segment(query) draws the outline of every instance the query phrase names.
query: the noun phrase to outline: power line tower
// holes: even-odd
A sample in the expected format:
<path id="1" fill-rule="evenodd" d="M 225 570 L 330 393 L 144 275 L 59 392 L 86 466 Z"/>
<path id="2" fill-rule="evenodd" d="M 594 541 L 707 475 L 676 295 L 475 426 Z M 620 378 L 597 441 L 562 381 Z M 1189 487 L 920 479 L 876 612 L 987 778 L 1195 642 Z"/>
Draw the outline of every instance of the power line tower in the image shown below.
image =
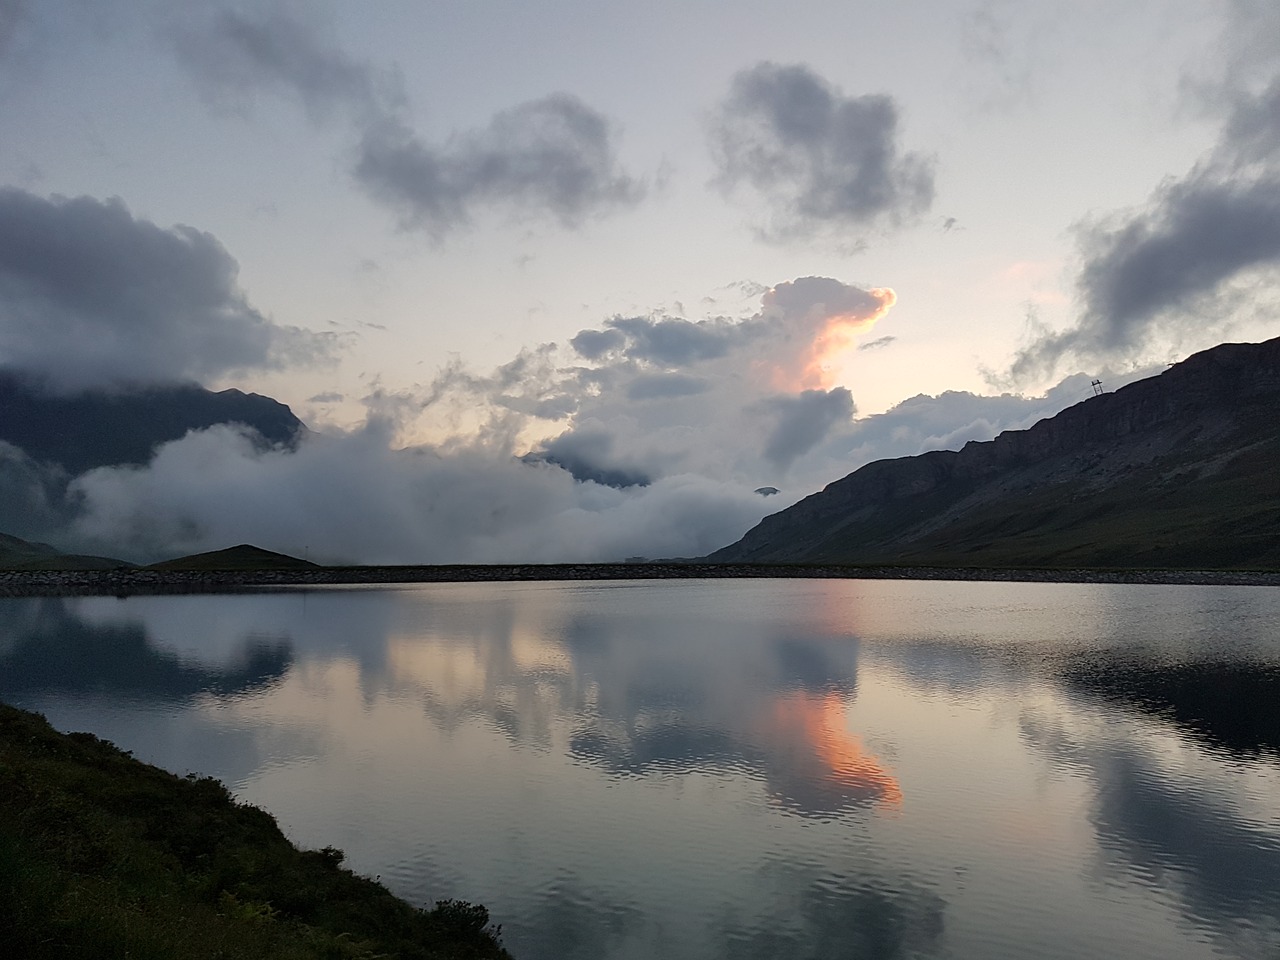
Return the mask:
<path id="1" fill-rule="evenodd" d="M 1091 382 L 1094 396 L 1098 396 L 1105 392 L 1102 383 L 1101 379 L 1093 379 Z"/>

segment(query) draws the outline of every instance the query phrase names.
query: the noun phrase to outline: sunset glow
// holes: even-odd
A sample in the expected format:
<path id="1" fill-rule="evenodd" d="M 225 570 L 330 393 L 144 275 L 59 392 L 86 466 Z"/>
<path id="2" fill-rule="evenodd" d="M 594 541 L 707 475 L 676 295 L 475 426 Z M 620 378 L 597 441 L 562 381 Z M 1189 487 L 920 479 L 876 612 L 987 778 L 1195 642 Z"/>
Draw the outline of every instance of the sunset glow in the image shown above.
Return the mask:
<path id="1" fill-rule="evenodd" d="M 860 738 L 847 729 L 846 704 L 839 694 L 833 692 L 821 695 L 802 693 L 790 694 L 778 700 L 774 706 L 774 720 L 780 728 L 798 733 L 811 750 L 813 755 L 825 768 L 827 781 L 852 796 L 892 807 L 900 807 L 903 794 L 898 781 L 876 758 L 865 751 Z"/>
<path id="2" fill-rule="evenodd" d="M 869 331 L 897 302 L 896 292 L 889 288 L 874 288 L 866 292 L 879 304 L 867 313 L 839 313 L 821 318 L 818 329 L 801 354 L 797 365 L 790 370 L 779 370 L 781 381 L 776 385 L 790 391 L 811 390 L 828 390 L 840 384 L 842 371 L 849 359 L 849 355 L 857 346 L 858 338 Z"/>

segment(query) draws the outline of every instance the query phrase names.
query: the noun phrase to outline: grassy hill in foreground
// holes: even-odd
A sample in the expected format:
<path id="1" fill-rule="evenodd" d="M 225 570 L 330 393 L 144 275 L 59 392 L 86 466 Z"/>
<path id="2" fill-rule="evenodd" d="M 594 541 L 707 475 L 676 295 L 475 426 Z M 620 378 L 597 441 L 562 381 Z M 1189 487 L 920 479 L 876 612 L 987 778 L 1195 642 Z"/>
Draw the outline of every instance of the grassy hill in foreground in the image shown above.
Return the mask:
<path id="1" fill-rule="evenodd" d="M 340 850 L 300 851 L 287 841 L 272 817 L 260 809 L 236 803 L 224 786 L 211 778 L 179 777 L 145 764 L 88 733 L 58 734 L 39 716 L 0 703 L 0 938 L 6 956 L 30 958 L 282 958 L 366 958 L 391 955 L 406 960 L 509 960 L 482 906 L 445 900 L 428 910 L 416 909 L 379 885 L 342 867 Z"/>

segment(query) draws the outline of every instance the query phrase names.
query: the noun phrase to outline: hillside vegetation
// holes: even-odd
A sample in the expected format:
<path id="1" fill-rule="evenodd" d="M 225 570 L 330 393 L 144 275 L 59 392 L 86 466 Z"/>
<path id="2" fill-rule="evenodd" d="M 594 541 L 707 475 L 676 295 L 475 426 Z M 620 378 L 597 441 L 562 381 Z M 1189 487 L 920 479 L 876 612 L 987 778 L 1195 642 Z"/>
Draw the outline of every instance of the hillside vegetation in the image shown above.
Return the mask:
<path id="1" fill-rule="evenodd" d="M 210 778 L 178 777 L 140 762 L 89 733 L 58 734 L 39 716 L 0 703 L 0 941 L 6 958 L 209 958 L 397 958 L 427 960 L 509 960 L 483 906 L 446 900 L 429 909 L 416 909 L 374 882 L 343 868 L 340 850 L 300 851 L 285 838 L 270 814 L 236 802 L 222 784 Z"/>

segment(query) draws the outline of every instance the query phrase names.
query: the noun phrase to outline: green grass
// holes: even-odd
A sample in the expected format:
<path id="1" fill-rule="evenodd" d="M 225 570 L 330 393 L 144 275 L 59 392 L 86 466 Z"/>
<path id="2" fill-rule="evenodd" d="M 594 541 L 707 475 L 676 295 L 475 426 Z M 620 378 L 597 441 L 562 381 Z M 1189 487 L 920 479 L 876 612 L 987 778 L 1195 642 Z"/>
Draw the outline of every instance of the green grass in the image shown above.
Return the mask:
<path id="1" fill-rule="evenodd" d="M 483 906 L 445 900 L 429 909 L 416 909 L 375 882 L 344 869 L 340 850 L 300 851 L 286 839 L 268 813 L 236 802 L 222 784 L 210 778 L 178 777 L 140 762 L 91 734 L 55 732 L 41 716 L 0 704 L 0 939 L 6 957 L 43 958 L 362 958 L 387 957 L 457 960 L 508 958 Z"/>

